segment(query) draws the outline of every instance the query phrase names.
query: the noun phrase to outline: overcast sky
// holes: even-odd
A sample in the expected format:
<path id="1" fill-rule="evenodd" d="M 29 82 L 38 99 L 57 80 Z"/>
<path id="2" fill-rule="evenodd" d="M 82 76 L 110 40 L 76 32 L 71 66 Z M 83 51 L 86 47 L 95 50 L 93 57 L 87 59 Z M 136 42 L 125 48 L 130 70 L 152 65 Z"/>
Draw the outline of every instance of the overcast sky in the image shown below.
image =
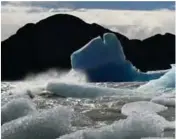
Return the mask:
<path id="1" fill-rule="evenodd" d="M 175 21 L 175 2 L 40 2 L 26 2 L 1 2 L 1 19 L 2 31 L 1 35 L 2 40 L 6 39 L 11 35 L 15 33 L 19 28 L 27 23 L 31 22 L 35 23 L 42 19 L 54 14 L 61 13 L 66 13 L 71 14 L 77 16 L 81 18 L 85 21 L 90 23 L 94 22 L 98 23 L 115 31 L 120 32 L 130 38 L 134 38 L 143 39 L 157 33 L 163 33 L 167 32 L 174 33 Z"/>
<path id="2" fill-rule="evenodd" d="M 155 1 L 151 2 L 150 1 L 146 2 L 138 2 L 140 1 L 134 2 L 127 1 L 117 2 L 85 2 L 81 1 L 77 2 L 59 2 L 55 1 L 51 2 L 52 1 L 46 2 L 38 1 L 33 1 L 29 2 L 2 2 L 2 5 L 6 5 L 8 4 L 15 5 L 19 4 L 29 6 L 39 7 L 48 8 L 58 8 L 62 7 L 73 8 L 77 9 L 80 8 L 97 9 L 111 9 L 128 10 L 146 10 L 163 9 L 174 9 L 174 5 L 175 5 L 174 1 L 172 2 L 168 1 L 170 2 L 164 1 L 166 2 L 159 2 Z"/>

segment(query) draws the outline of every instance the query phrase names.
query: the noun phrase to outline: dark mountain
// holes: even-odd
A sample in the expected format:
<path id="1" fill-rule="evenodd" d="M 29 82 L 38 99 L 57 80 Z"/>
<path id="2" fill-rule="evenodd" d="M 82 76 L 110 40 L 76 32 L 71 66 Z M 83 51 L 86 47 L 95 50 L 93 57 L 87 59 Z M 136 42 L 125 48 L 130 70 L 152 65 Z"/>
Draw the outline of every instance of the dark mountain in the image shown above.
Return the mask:
<path id="1" fill-rule="evenodd" d="M 29 23 L 24 26 L 18 30 L 16 34 L 13 35 L 9 38 L 1 42 L 1 68 L 1 74 L 2 80 L 15 80 L 22 79 L 26 74 L 31 73 L 38 73 L 46 70 L 52 68 L 66 69 L 70 69 L 71 65 L 70 60 L 70 55 L 76 50 L 80 48 L 91 40 L 95 37 L 100 36 L 107 32 L 111 32 L 115 33 L 118 38 L 121 42 L 126 56 L 133 64 L 135 66 L 142 71 L 157 70 L 161 70 L 170 68 L 170 64 L 175 63 L 175 35 L 167 33 L 164 35 L 156 35 L 141 41 L 142 40 L 130 40 L 122 34 L 114 32 L 94 23 L 92 24 L 87 24 L 82 20 L 76 17 L 70 15 L 64 14 L 58 14 L 42 20 L 35 24 Z"/>

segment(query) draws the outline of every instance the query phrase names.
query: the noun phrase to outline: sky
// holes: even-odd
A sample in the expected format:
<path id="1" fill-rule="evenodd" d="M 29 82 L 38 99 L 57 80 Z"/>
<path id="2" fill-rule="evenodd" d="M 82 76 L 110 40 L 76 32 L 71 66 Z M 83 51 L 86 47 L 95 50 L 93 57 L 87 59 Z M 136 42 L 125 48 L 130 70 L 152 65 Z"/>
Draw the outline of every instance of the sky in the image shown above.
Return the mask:
<path id="1" fill-rule="evenodd" d="M 59 2 L 55 1 L 51 2 L 51 1 L 46 2 L 38 1 L 39 2 L 34 1 L 24 2 L 25 1 L 19 2 L 10 2 L 6 1 L 1 3 L 1 26 L 2 30 L 1 35 L 1 39 L 3 40 L 7 38 L 13 34 L 21 27 L 30 22 L 35 23 L 42 19 L 55 14 L 61 13 L 65 13 L 74 15 L 79 17 L 86 22 L 90 23 L 94 22 L 102 25 L 110 29 L 121 33 L 132 39 L 143 39 L 158 33 L 162 34 L 168 32 L 175 33 L 175 2 L 131 2 Z"/>
<path id="2" fill-rule="evenodd" d="M 40 2 L 34 1 L 33 2 L 21 2 L 21 4 L 23 3 L 23 5 L 28 5 L 38 7 L 50 8 L 67 7 L 77 9 L 81 8 L 96 9 L 111 9 L 128 10 L 146 10 L 163 9 L 174 9 L 175 2 L 173 1 L 174 2 L 168 1 L 170 2 L 165 1 L 165 2 L 152 1 L 152 2 L 150 1 L 146 2 L 148 1 L 139 2 L 141 1 L 132 2 L 128 1 L 110 2 L 107 1 L 107 2 L 87 2 L 77 1 L 79 2 L 49 2 L 44 2 L 38 1 Z M 11 3 L 12 5 L 12 2 L 2 2 L 2 5 L 5 5 Z"/>
<path id="3" fill-rule="evenodd" d="M 77 2 L 75 3 L 75 7 L 80 8 L 91 8 L 98 9 L 96 8 L 105 9 L 116 9 L 125 10 L 123 9 L 128 10 L 146 10 L 159 9 L 163 8 L 172 9 L 174 8 L 174 2 L 129 2 L 131 1 L 127 2 L 123 2 L 123 1 L 121 2 Z"/>

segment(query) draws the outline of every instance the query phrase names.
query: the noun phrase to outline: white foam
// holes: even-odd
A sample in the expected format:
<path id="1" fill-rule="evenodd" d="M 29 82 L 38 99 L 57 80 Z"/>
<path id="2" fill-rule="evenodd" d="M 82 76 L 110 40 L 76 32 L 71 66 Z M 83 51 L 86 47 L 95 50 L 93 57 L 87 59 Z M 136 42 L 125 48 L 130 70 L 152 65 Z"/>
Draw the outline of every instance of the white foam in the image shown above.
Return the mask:
<path id="1" fill-rule="evenodd" d="M 49 70 L 45 72 L 35 75 L 28 75 L 25 80 L 26 81 L 31 81 L 31 83 L 35 83 L 36 85 L 36 83 L 45 84 L 51 81 L 57 81 L 66 82 L 81 83 L 79 82 L 84 83 L 86 81 L 86 77 L 84 73 L 83 72 L 79 72 L 74 70 L 69 70 L 65 71 L 61 70 L 56 70 L 52 69 L 50 70 Z"/>
<path id="2" fill-rule="evenodd" d="M 34 112 L 36 112 L 36 109 L 34 103 L 28 99 L 24 98 L 18 98 L 20 99 L 13 100 L 4 105 L 1 109 L 1 124 L 5 124 L 3 123 L 16 119 L 20 117 L 25 116 Z"/>
<path id="3" fill-rule="evenodd" d="M 121 109 L 122 114 L 126 115 L 130 115 L 134 112 L 142 113 L 146 112 L 146 111 L 151 113 L 155 113 L 166 110 L 168 108 L 162 105 L 151 102 L 145 101 L 136 101 L 138 102 L 133 102 L 125 104 Z"/>
<path id="4" fill-rule="evenodd" d="M 34 113 L 36 114 L 26 116 L 12 121 L 4 124 L 1 129 L 1 135 L 2 139 L 54 139 L 59 136 L 70 132 L 70 119 L 73 111 L 71 109 L 64 107 L 58 107 L 48 110 L 44 111 L 40 113 Z"/>
<path id="5" fill-rule="evenodd" d="M 28 95 L 29 90 L 33 96 L 40 94 L 45 88 L 49 82 L 65 82 L 81 84 L 82 83 L 83 85 L 86 81 L 86 76 L 84 73 L 72 70 L 68 71 L 61 71 L 49 70 L 49 71 L 35 75 L 28 75 L 25 80 L 21 81 L 14 82 L 10 82 L 11 87 L 13 84 L 13 88 L 9 90 L 13 96 L 17 95 L 21 96 L 24 95 Z"/>
<path id="6" fill-rule="evenodd" d="M 163 128 L 165 124 L 165 119 L 158 115 L 154 115 L 150 113 L 141 114 L 139 113 L 132 113 L 134 114 L 130 115 L 127 119 L 118 121 L 113 123 L 112 125 L 108 125 L 97 129 L 88 129 L 79 131 L 66 135 L 63 136 L 57 139 L 129 139 L 133 138 L 135 139 L 139 139 L 142 137 L 150 137 L 148 136 L 156 137 L 160 137 L 164 128 Z"/>

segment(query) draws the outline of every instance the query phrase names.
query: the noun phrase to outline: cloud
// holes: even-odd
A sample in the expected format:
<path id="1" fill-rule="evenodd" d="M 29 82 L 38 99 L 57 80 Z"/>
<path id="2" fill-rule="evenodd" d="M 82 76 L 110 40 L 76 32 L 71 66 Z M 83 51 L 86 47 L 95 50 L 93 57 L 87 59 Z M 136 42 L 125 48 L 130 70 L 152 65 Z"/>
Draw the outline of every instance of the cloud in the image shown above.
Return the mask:
<path id="1" fill-rule="evenodd" d="M 11 1 L 9 2 L 2 2 L 3 7 L 4 6 L 8 5 L 8 6 L 12 5 L 10 6 L 19 6 L 28 7 L 37 8 L 50 9 L 55 8 L 53 9 L 62 8 L 67 8 L 72 9 L 76 8 L 74 4 L 70 2 L 66 2 L 62 1 L 64 2 L 52 1 L 53 2 L 49 1 L 20 1 L 22 2 L 18 1 L 14 2 L 16 1 Z"/>
<path id="2" fill-rule="evenodd" d="M 28 3 L 24 2 L 18 3 L 12 3 L 6 2 L 2 3 L 1 12 L 1 24 L 2 32 L 1 39 L 3 40 L 7 38 L 11 35 L 15 33 L 18 29 L 27 23 L 31 22 L 35 23 L 49 16 L 60 13 L 65 13 L 77 16 L 84 20 L 85 22 L 92 23 L 94 22 L 102 25 L 112 30 L 117 31 L 123 34 L 132 39 L 143 39 L 158 33 L 165 34 L 163 33 L 169 32 L 175 34 L 175 10 L 163 9 L 148 11 L 138 11 L 132 10 L 134 11 L 126 10 L 118 10 L 96 9 L 75 9 L 73 5 L 65 5 L 63 9 L 63 7 L 58 8 L 58 5 L 56 6 L 57 8 L 53 7 L 53 3 L 47 6 L 46 2 L 40 2 L 33 4 L 32 2 Z"/>

